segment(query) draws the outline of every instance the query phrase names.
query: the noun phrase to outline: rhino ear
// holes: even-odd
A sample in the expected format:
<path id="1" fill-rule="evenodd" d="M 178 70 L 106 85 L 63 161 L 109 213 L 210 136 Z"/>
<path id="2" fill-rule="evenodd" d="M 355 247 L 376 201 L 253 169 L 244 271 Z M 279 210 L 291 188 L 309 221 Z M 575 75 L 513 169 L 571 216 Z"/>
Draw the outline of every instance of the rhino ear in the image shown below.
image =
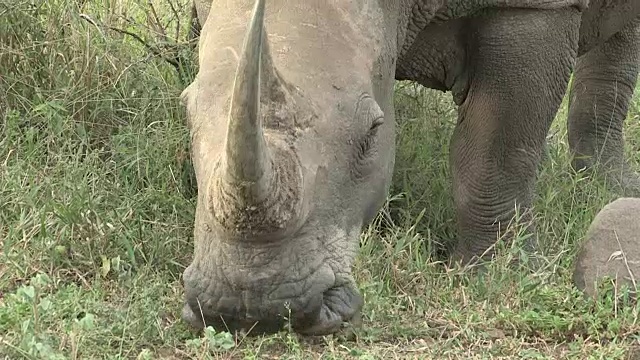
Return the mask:
<path id="1" fill-rule="evenodd" d="M 264 24 L 265 0 L 257 0 L 253 12 L 253 16 L 245 37 L 242 51 L 236 72 L 229 114 L 224 157 L 221 176 L 225 182 L 231 186 L 242 184 L 243 198 L 252 203 L 258 203 L 268 196 L 271 183 L 272 171 L 272 165 L 263 131 L 260 110 L 260 85 L 261 69 L 264 35 Z"/>

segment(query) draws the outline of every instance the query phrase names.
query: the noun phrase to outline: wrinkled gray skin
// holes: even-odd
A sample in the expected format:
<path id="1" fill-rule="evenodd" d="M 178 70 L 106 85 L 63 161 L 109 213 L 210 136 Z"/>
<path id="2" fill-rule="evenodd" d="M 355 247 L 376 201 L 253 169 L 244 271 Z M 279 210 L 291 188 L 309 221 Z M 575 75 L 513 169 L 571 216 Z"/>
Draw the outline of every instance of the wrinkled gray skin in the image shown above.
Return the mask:
<path id="1" fill-rule="evenodd" d="M 484 254 L 517 211 L 528 210 L 547 132 L 560 104 L 575 64 L 575 79 L 570 90 L 569 139 L 577 167 L 608 169 L 628 186 L 637 184 L 637 175 L 626 168 L 622 153 L 622 127 L 637 76 L 640 40 L 640 0 L 595 0 L 586 8 L 586 0 L 366 0 L 341 1 L 259 0 L 214 1 L 210 12 L 206 2 L 197 3 L 200 22 L 204 24 L 199 41 L 199 74 L 182 95 L 188 111 L 199 193 L 196 212 L 194 260 L 183 274 L 186 296 L 183 318 L 197 328 L 205 324 L 224 329 L 252 329 L 252 333 L 277 331 L 288 319 L 296 331 L 306 334 L 335 333 L 344 321 L 355 319 L 363 303 L 351 273 L 362 227 L 370 222 L 386 198 L 394 162 L 394 128 L 393 85 L 395 79 L 410 79 L 435 89 L 450 90 L 459 108 L 459 120 L 451 142 L 451 162 L 459 235 L 453 258 L 464 262 Z"/>

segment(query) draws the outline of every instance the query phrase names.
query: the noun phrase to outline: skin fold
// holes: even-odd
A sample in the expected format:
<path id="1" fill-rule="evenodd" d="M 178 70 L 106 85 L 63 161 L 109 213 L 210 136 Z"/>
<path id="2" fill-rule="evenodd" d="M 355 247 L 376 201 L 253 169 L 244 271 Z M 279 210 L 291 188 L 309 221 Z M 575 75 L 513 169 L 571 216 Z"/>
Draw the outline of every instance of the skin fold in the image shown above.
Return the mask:
<path id="1" fill-rule="evenodd" d="M 337 332 L 344 322 L 356 320 L 363 302 L 351 273 L 362 227 L 369 223 L 386 199 L 393 170 L 395 151 L 393 88 L 394 80 L 412 80 L 430 88 L 450 91 L 458 107 L 458 122 L 451 141 L 450 159 L 459 236 L 451 260 L 465 262 L 492 256 L 491 247 L 518 212 L 527 220 L 547 134 L 574 72 L 570 93 L 569 141 L 574 157 L 573 166 L 610 174 L 611 183 L 631 192 L 640 190 L 640 182 L 623 157 L 623 124 L 636 81 L 640 52 L 640 2 L 633 0 L 450 0 L 359 0 L 349 1 L 255 0 L 220 1 L 195 1 L 193 14 L 200 20 L 192 32 L 199 37 L 199 73 L 181 95 L 188 114 L 198 195 L 194 232 L 194 259 L 183 275 L 186 299 L 182 317 L 198 329 L 206 325 L 229 330 L 249 329 L 254 333 L 278 331 L 288 322 L 300 333 L 317 335 Z"/>

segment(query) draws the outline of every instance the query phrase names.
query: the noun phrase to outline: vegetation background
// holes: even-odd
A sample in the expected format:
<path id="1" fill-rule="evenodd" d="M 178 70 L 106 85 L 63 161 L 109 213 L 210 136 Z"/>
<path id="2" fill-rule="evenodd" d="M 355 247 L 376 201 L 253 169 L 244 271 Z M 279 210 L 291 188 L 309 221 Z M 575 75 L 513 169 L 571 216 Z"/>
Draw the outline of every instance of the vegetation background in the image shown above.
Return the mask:
<path id="1" fill-rule="evenodd" d="M 570 283 L 576 249 L 595 213 L 616 196 L 597 182 L 570 170 L 567 147 L 564 104 L 549 136 L 548 156 L 541 168 L 535 204 L 545 251 L 544 268 L 533 274 L 506 266 L 519 248 L 500 249 L 500 257 L 481 275 L 442 266 L 442 250 L 455 235 L 448 163 L 448 145 L 457 114 L 449 96 L 408 83 L 397 84 L 398 151 L 394 185 L 388 205 L 363 235 L 355 272 L 365 298 L 364 325 L 354 342 L 331 336 L 310 340 L 285 332 L 267 337 L 243 337 L 221 332 L 192 333 L 178 318 L 182 303 L 181 272 L 189 262 L 195 202 L 194 181 L 189 162 L 189 136 L 178 95 L 194 75 L 196 67 L 188 37 L 190 18 L 189 0 L 0 0 L 0 359 L 219 359 L 234 358 L 331 359 L 424 358 L 615 359 L 638 358 L 638 310 L 634 307 L 618 307 L 610 295 L 594 301 L 584 299 Z M 640 142 L 640 102 L 634 98 L 627 125 L 628 153 L 638 165 Z"/>

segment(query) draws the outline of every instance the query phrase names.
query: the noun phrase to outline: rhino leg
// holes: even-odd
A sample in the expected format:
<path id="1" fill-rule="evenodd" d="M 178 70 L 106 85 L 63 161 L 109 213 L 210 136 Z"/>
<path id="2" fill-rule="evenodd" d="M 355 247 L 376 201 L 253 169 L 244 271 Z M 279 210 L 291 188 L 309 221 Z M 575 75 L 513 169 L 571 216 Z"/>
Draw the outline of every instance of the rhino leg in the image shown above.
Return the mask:
<path id="1" fill-rule="evenodd" d="M 468 42 L 467 68 L 469 82 L 468 91 L 459 108 L 458 122 L 452 139 L 450 157 L 454 186 L 454 200 L 457 214 L 459 239 L 453 254 L 453 261 L 467 262 L 475 258 L 493 255 L 492 246 L 514 218 L 517 207 L 523 215 L 530 208 L 537 168 L 541 160 L 546 136 L 564 95 L 576 56 L 580 16 L 575 9 L 541 11 L 527 10 L 497 10 L 471 21 Z"/>
<path id="2" fill-rule="evenodd" d="M 568 120 L 568 141 L 574 156 L 572 164 L 575 170 L 585 169 L 594 170 L 604 174 L 631 194 L 640 194 L 640 178 L 628 165 L 624 158 L 624 146 L 623 125 L 637 80 L 640 57 L 640 18 L 613 36 L 578 59 L 576 64 L 575 77 L 570 90 L 570 106 Z"/>

